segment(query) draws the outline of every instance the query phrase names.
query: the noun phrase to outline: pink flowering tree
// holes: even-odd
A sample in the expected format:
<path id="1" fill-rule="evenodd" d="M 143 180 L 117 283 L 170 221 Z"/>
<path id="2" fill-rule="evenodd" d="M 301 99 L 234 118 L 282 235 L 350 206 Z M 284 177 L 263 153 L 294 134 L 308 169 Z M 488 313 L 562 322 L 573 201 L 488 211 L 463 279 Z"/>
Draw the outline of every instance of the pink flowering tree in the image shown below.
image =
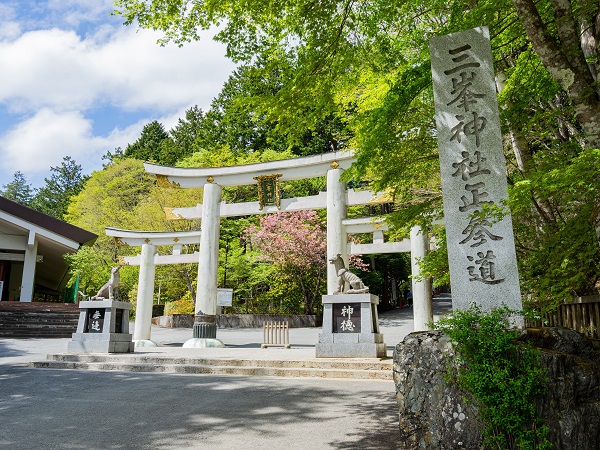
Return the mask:
<path id="1" fill-rule="evenodd" d="M 251 240 L 253 247 L 259 251 L 261 260 L 272 262 L 277 268 L 282 278 L 293 280 L 300 290 L 303 298 L 305 314 L 314 314 L 315 305 L 319 304 L 326 282 L 326 231 L 324 223 L 314 211 L 299 211 L 290 213 L 280 213 L 263 216 L 260 220 L 260 226 L 251 226 L 246 229 L 246 233 Z"/>

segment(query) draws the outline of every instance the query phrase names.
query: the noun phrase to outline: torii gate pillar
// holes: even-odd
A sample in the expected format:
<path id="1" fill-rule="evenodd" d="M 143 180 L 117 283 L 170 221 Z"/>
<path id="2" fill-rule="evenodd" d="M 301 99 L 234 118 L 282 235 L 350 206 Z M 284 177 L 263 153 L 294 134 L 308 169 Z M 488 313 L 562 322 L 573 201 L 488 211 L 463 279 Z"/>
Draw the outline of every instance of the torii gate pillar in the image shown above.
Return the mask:
<path id="1" fill-rule="evenodd" d="M 346 217 L 347 212 L 346 191 L 346 184 L 340 180 L 343 170 L 338 168 L 328 170 L 327 175 L 327 259 L 329 260 L 340 254 L 347 268 L 348 266 L 347 241 L 347 235 L 343 221 Z M 327 263 L 327 294 L 333 294 L 338 286 L 338 277 L 334 265 Z"/>
<path id="2" fill-rule="evenodd" d="M 413 292 L 414 331 L 425 331 L 431 329 L 427 324 L 433 322 L 433 313 L 432 298 L 431 279 L 422 278 L 420 282 L 413 278 L 412 282 Z M 420 267 L 418 261 L 426 255 L 429 245 L 427 232 L 417 225 L 411 228 L 410 234 L 412 277 L 420 277 Z"/>
<path id="3" fill-rule="evenodd" d="M 152 308 L 154 291 L 155 271 L 155 266 L 154 259 L 156 251 L 156 246 L 146 243 L 141 246 L 141 256 L 136 307 L 136 312 L 133 341 L 136 347 L 153 347 L 157 344 L 150 340 L 151 332 Z"/>
<path id="4" fill-rule="evenodd" d="M 222 187 L 216 183 L 205 183 L 203 189 L 203 202 L 201 224 L 202 232 L 200 242 L 197 288 L 195 308 L 196 312 L 196 322 L 194 326 L 194 338 L 185 342 L 183 347 L 224 347 L 223 343 L 216 338 L 217 285 L 218 269 L 220 222 L 220 204 L 222 192 Z"/>

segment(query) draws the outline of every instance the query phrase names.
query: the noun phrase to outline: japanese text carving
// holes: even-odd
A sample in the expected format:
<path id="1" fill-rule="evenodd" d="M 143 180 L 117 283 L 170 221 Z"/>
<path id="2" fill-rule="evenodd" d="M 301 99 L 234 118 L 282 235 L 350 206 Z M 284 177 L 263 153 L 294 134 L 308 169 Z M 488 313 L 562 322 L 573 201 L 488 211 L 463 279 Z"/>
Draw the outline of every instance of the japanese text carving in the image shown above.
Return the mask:
<path id="1" fill-rule="evenodd" d="M 478 102 L 486 96 L 476 90 L 475 83 L 480 65 L 470 54 L 471 46 L 466 44 L 448 50 L 453 67 L 443 72 L 451 77 L 450 101 L 445 105 L 460 110 L 455 116 L 457 123 L 452 127 L 450 140 L 462 144 L 464 139 L 473 138 L 476 149 L 472 154 L 466 149 L 462 151 L 459 159 L 452 164 L 452 177 L 460 177 L 464 184 L 465 195 L 460 196 L 461 204 L 458 208 L 461 213 L 472 213 L 468 223 L 461 233 L 465 236 L 458 244 L 468 244 L 472 249 L 496 241 L 502 240 L 501 236 L 492 233 L 490 220 L 480 217 L 481 206 L 495 204 L 486 189 L 485 176 L 492 173 L 486 165 L 487 160 L 480 151 L 481 135 L 487 126 L 487 119 L 477 111 Z M 487 284 L 498 284 L 504 280 L 496 277 L 496 266 L 492 248 L 486 251 L 477 253 L 477 257 L 467 256 L 469 262 L 477 264 L 467 266 L 469 281 L 475 281 Z"/>
<path id="2" fill-rule="evenodd" d="M 503 303 L 516 310 L 522 308 L 512 220 L 504 205 L 508 195 L 505 159 L 489 31 L 485 26 L 432 38 L 430 43 L 436 126 L 444 208 L 444 216 L 453 307 L 467 310 L 473 301 L 488 310 Z"/>

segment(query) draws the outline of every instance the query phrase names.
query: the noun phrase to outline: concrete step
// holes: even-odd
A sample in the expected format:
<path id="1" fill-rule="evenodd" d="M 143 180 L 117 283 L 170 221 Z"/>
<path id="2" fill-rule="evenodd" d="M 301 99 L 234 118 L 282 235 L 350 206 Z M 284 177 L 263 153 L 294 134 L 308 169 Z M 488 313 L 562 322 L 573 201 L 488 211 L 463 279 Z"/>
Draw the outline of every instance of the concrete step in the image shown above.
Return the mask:
<path id="1" fill-rule="evenodd" d="M 0 329 L 0 338 L 9 338 L 13 339 L 30 338 L 68 338 L 72 337 L 75 330 L 68 329 L 64 330 L 58 329 L 48 329 L 48 330 L 37 328 L 17 328 L 15 329 Z"/>
<path id="2" fill-rule="evenodd" d="M 151 357 L 147 356 L 90 354 L 81 355 L 73 354 L 48 355 L 47 361 L 35 362 L 31 364 L 34 368 L 68 369 L 110 371 L 144 372 L 195 374 L 205 374 L 292 377 L 358 379 L 367 380 L 392 380 L 392 360 L 379 361 L 351 360 L 258 360 L 206 358 Z"/>
<path id="3" fill-rule="evenodd" d="M 73 319 L 69 319 L 61 318 L 53 319 L 25 320 L 12 318 L 8 320 L 0 319 L 0 326 L 12 326 L 21 325 L 25 326 L 46 325 L 50 324 L 63 325 L 70 325 L 77 324 L 79 320 Z"/>
<path id="4" fill-rule="evenodd" d="M 165 356 L 153 356 L 146 354 L 86 354 L 63 353 L 59 354 L 48 354 L 47 359 L 55 361 L 86 362 L 150 363 L 161 364 L 187 364 L 239 366 L 254 366 L 287 368 L 291 367 L 300 368 L 322 368 L 372 370 L 384 370 L 391 369 L 392 365 L 391 359 L 379 360 L 381 359 L 366 360 L 361 358 L 353 359 L 325 358 L 321 359 L 293 360 L 242 359 L 228 358 L 187 357 Z"/>
<path id="5" fill-rule="evenodd" d="M 48 321 L 57 320 L 78 320 L 79 316 L 78 314 L 66 313 L 45 312 L 33 313 L 28 313 L 0 312 L 0 321 L 27 321 L 50 320 Z"/>
<path id="6" fill-rule="evenodd" d="M 34 302 L 14 302 L 0 301 L 0 312 L 8 311 L 17 312 L 45 311 L 52 312 L 78 312 L 78 305 L 71 303 Z"/>
<path id="7" fill-rule="evenodd" d="M 18 338 L 45 337 L 49 338 L 72 337 L 72 335 L 76 330 L 76 324 L 72 325 L 65 324 L 59 325 L 45 325 L 43 326 L 39 324 L 31 325 L 26 325 L 24 324 L 7 326 L 0 323 L 0 337 L 9 338 Z"/>
<path id="8" fill-rule="evenodd" d="M 76 328 L 78 321 L 47 321 L 25 322 L 13 321 L 15 322 L 8 322 L 0 321 L 0 328 L 33 328 L 37 327 L 42 328 L 46 328 L 50 327 L 57 328 Z"/>
<path id="9" fill-rule="evenodd" d="M 0 309 L 0 337 L 5 338 L 60 338 L 71 337 L 74 332 L 76 332 L 79 316 L 79 311 L 71 307 L 67 308 L 62 305 L 34 304 L 28 305 L 8 305 L 4 304 Z"/>

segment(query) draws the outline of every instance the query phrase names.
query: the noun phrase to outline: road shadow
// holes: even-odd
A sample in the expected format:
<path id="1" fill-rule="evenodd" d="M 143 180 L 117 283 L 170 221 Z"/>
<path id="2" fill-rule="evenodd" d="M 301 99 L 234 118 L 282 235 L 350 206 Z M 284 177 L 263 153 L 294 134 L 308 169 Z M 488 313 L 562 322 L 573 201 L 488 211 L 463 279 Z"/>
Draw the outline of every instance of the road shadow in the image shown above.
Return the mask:
<path id="1" fill-rule="evenodd" d="M 21 350 L 13 344 L 8 340 L 4 339 L 0 339 L 0 358 L 23 356 L 27 353 Z"/>
<path id="2" fill-rule="evenodd" d="M 4 418 L 0 423 L 0 448 L 20 449 L 43 448 L 114 449 L 253 448 L 285 448 L 382 449 L 399 448 L 397 408 L 392 386 L 378 382 L 348 382 L 317 380 L 305 381 L 261 377 L 203 376 L 30 369 L 13 368 L 11 378 L 3 380 L 3 388 L 0 392 L 0 408 Z"/>

